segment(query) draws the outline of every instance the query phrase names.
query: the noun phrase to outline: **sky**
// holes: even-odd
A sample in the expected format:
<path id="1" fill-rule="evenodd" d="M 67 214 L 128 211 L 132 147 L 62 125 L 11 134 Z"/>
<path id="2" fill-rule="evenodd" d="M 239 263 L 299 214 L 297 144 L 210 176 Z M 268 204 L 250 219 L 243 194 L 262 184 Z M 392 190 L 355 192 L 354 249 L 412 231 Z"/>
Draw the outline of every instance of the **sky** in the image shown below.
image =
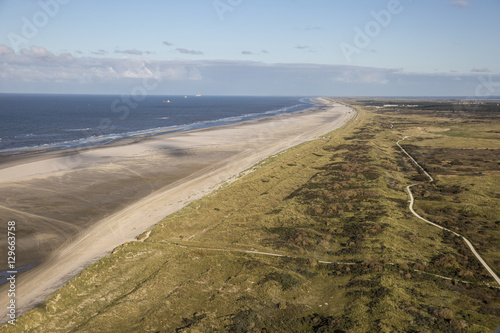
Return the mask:
<path id="1" fill-rule="evenodd" d="M 0 0 L 0 93 L 48 93 L 170 95 L 200 94 L 209 95 L 385 96 L 453 96 L 486 97 L 500 94 L 500 0 L 184 0 L 180 1 L 160 0 Z"/>

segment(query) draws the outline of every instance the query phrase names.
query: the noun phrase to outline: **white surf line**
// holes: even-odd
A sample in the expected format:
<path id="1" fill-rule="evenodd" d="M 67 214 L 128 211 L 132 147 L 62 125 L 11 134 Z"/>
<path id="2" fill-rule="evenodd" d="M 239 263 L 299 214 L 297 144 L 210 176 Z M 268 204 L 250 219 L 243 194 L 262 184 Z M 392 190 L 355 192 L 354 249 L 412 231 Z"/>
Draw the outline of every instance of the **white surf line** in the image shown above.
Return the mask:
<path id="1" fill-rule="evenodd" d="M 433 226 L 450 232 L 457 236 L 462 238 L 467 245 L 475 256 L 494 279 L 500 286 L 500 279 L 492 269 L 488 265 L 485 261 L 478 253 L 472 244 L 467 238 L 460 234 L 447 228 L 443 227 L 424 218 L 415 212 L 413 208 L 414 202 L 414 197 L 411 191 L 411 187 L 419 184 L 407 185 L 406 189 L 410 197 L 409 208 L 413 215 L 427 223 Z M 399 142 L 409 137 L 405 136 L 402 140 L 400 140 L 396 143 L 403 152 L 427 175 L 431 182 L 435 181 L 433 179 L 420 165 L 399 143 Z"/>

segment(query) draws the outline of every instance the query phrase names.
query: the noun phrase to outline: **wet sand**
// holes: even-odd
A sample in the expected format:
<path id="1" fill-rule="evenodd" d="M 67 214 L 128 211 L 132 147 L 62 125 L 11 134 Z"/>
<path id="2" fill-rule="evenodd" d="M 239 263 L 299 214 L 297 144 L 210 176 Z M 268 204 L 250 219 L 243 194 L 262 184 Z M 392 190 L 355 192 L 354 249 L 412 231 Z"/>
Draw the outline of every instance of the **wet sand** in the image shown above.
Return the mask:
<path id="1" fill-rule="evenodd" d="M 4 221 L 16 220 L 16 266 L 38 265 L 17 277 L 16 303 L 18 315 L 41 302 L 49 295 L 83 269 L 125 242 L 130 241 L 166 216 L 214 190 L 218 184 L 235 176 L 267 157 L 338 128 L 354 114 L 353 110 L 340 104 L 321 99 L 323 106 L 304 111 L 213 128 L 167 134 L 144 139 L 139 142 L 133 138 L 103 147 L 69 151 L 50 152 L 26 156 L 0 158 L 0 215 Z M 8 303 L 6 284 L 0 288 L 0 305 Z M 1 269 L 5 271 L 7 256 L 0 258 Z M 5 322 L 6 306 L 1 306 L 0 316 Z M 0 242 L 1 248 L 6 248 L 6 240 L 4 236 Z"/>

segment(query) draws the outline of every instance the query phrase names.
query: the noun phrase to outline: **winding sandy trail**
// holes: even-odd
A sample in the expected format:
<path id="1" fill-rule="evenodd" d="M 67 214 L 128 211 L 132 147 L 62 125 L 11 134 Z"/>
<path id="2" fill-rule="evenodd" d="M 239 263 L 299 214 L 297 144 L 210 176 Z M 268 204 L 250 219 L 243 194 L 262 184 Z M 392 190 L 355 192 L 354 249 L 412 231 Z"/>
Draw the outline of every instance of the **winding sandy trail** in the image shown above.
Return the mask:
<path id="1" fill-rule="evenodd" d="M 443 227 L 424 218 L 415 212 L 413 208 L 415 200 L 411 190 L 411 186 L 412 187 L 419 184 L 407 185 L 406 189 L 410 197 L 409 209 L 413 215 L 427 223 L 437 228 L 448 231 L 457 236 L 462 238 L 462 239 L 470 249 L 474 255 L 497 283 L 500 286 L 500 279 L 497 275 L 489 266 L 483 258 L 481 257 L 472 244 L 467 238 L 462 235 L 447 228 Z M 400 140 L 396 143 L 401 150 L 411 159 L 416 166 L 422 170 L 429 179 L 430 182 L 433 182 L 434 180 L 414 158 L 399 144 L 409 136 L 405 136 L 402 140 Z"/>
<path id="2" fill-rule="evenodd" d="M 177 144 L 186 147 L 196 145 L 198 150 L 204 147 L 228 148 L 241 147 L 233 155 L 210 165 L 184 178 L 157 191 L 119 211 L 103 219 L 81 234 L 78 238 L 57 251 L 39 266 L 19 276 L 16 282 L 16 294 L 17 316 L 39 304 L 48 296 L 85 268 L 110 252 L 116 247 L 128 241 L 134 240 L 136 236 L 149 229 L 163 218 L 216 189 L 218 184 L 231 178 L 250 168 L 263 159 L 304 142 L 309 141 L 338 128 L 356 114 L 354 109 L 326 99 L 319 99 L 322 107 L 313 112 L 300 112 L 295 115 L 273 117 L 265 121 L 255 121 L 207 130 L 181 133 L 163 140 L 167 140 L 169 145 Z M 95 156 L 123 156 L 127 157 L 134 153 L 148 151 L 157 146 L 166 143 L 159 140 L 107 149 L 96 149 L 86 153 L 89 160 L 96 161 Z M 46 177 L 42 170 L 31 167 L 5 171 L 4 177 Z M 2 324 L 8 320 L 6 306 L 8 302 L 6 284 L 0 290 L 0 316 Z M 52 174 L 71 170 L 54 169 L 54 162 L 40 161 L 41 165 L 47 165 L 46 173 Z"/>

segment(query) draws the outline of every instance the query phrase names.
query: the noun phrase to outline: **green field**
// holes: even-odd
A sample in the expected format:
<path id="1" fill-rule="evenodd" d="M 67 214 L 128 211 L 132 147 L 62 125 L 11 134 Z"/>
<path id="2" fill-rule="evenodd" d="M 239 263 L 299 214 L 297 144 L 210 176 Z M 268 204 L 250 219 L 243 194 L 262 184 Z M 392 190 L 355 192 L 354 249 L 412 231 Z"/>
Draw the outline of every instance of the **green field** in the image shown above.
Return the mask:
<path id="1" fill-rule="evenodd" d="M 125 244 L 81 273 L 47 299 L 45 303 L 20 317 L 15 328 L 3 325 L 1 332 L 415 332 L 491 332 L 500 325 L 500 289 L 460 239 L 420 221 L 410 213 L 405 185 L 422 182 L 414 188 L 417 213 L 468 237 L 494 270 L 500 274 L 500 166 L 500 112 L 496 103 L 469 107 L 446 101 L 386 101 L 379 99 L 346 99 L 341 101 L 358 109 L 358 116 L 341 129 L 267 159 L 253 168 L 252 172 L 163 220 L 137 241 Z M 412 136 L 401 143 L 437 181 L 430 185 L 395 144 L 405 136 Z M 418 105 L 383 108 L 383 104 Z M 254 252 L 284 255 L 280 257 Z"/>

